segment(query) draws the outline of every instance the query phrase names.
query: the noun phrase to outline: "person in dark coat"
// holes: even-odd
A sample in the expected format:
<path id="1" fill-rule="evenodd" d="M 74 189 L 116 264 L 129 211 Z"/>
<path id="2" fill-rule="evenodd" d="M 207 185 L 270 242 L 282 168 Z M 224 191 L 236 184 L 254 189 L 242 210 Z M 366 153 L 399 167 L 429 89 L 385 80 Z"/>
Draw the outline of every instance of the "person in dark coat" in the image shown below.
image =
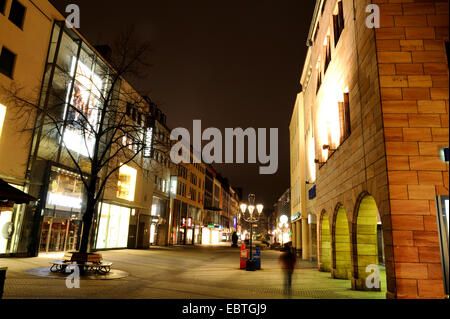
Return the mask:
<path id="1" fill-rule="evenodd" d="M 289 244 L 285 244 L 284 247 L 282 254 L 280 256 L 279 260 L 282 268 L 285 274 L 285 293 L 290 297 L 292 294 L 292 277 L 294 272 L 297 259 L 296 255 L 293 250 L 290 246 Z"/>
<path id="2" fill-rule="evenodd" d="M 232 237 L 232 247 L 238 247 L 238 236 L 236 232 L 233 232 Z"/>

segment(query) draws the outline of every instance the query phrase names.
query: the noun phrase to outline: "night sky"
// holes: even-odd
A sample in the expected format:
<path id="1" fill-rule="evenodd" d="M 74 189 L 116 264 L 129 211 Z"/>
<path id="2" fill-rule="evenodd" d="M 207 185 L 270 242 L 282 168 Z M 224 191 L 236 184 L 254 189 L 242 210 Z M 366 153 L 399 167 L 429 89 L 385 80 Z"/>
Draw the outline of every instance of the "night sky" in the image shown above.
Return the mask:
<path id="1" fill-rule="evenodd" d="M 140 92 L 149 94 L 167 115 L 169 128 L 184 127 L 191 131 L 193 119 L 201 119 L 203 128 L 216 127 L 225 132 L 224 128 L 279 128 L 279 169 L 275 175 L 259 175 L 258 164 L 214 164 L 215 168 L 225 177 L 229 179 L 232 186 L 243 187 L 245 196 L 248 192 L 255 192 L 258 201 L 263 201 L 266 207 L 271 206 L 289 186 L 289 123 L 296 96 L 300 89 L 300 78 L 306 51 L 306 40 L 315 4 L 315 0 L 176 0 L 119 1 L 115 0 L 54 0 L 54 4 L 63 14 L 67 5 L 72 3 L 80 5 L 81 15 L 81 32 L 93 45 L 106 44 L 118 36 L 128 26 L 133 24 L 140 40 L 151 42 L 152 50 L 147 80 L 129 80 Z"/>

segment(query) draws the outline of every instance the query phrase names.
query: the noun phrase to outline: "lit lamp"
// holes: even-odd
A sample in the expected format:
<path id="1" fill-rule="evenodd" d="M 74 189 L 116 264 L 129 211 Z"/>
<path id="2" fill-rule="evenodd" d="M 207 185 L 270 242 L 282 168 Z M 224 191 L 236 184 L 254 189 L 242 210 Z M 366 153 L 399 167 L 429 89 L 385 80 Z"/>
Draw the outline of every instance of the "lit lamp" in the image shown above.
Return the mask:
<path id="1" fill-rule="evenodd" d="M 246 265 L 246 271 L 256 271 L 256 264 L 253 258 L 252 242 L 253 232 L 253 224 L 258 223 L 259 219 L 264 207 L 262 204 L 257 204 L 255 207 L 255 200 L 256 196 L 253 194 L 248 195 L 248 200 L 249 206 L 245 203 L 240 203 L 240 208 L 242 213 L 242 217 L 246 222 L 250 223 L 250 255 Z M 253 215 L 255 208 L 258 213 L 257 217 Z M 249 216 L 245 217 L 246 212 L 248 208 Z"/>

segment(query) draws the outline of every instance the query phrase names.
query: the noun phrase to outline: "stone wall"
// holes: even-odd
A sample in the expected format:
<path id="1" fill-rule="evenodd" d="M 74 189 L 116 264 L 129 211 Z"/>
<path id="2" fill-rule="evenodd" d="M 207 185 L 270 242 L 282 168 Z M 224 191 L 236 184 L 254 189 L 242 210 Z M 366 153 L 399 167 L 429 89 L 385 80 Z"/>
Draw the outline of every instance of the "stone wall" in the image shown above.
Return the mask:
<path id="1" fill-rule="evenodd" d="M 435 298 L 444 297 L 444 293 L 436 213 L 436 195 L 449 195 L 449 167 L 439 158 L 439 148 L 449 144 L 449 96 L 448 67 L 444 41 L 448 41 L 449 1 L 389 0 L 375 0 L 381 10 L 381 28 L 376 30 L 377 57 L 379 65 L 383 118 L 388 171 L 389 199 L 391 208 L 392 238 L 394 250 L 394 265 L 398 298 Z"/>

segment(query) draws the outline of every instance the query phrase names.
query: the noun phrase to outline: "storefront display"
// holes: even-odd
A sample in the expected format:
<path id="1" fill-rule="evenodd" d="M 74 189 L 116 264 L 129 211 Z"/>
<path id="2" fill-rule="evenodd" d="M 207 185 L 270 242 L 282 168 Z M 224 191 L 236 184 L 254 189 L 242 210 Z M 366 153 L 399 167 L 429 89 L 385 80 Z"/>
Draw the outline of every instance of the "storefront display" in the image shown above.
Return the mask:
<path id="1" fill-rule="evenodd" d="M 77 250 L 80 240 L 82 224 L 82 211 L 84 204 L 84 186 L 80 177 L 77 173 L 71 171 L 60 167 L 52 166 L 50 169 L 48 184 L 49 185 L 44 208 L 44 219 L 42 225 L 39 252 L 60 252 Z"/>
<path id="2" fill-rule="evenodd" d="M 97 242 L 96 249 L 121 248 L 127 248 L 130 217 L 131 214 L 134 214 L 134 209 L 113 205 L 106 203 L 101 203 L 100 207 L 101 210 L 97 238 Z"/>

